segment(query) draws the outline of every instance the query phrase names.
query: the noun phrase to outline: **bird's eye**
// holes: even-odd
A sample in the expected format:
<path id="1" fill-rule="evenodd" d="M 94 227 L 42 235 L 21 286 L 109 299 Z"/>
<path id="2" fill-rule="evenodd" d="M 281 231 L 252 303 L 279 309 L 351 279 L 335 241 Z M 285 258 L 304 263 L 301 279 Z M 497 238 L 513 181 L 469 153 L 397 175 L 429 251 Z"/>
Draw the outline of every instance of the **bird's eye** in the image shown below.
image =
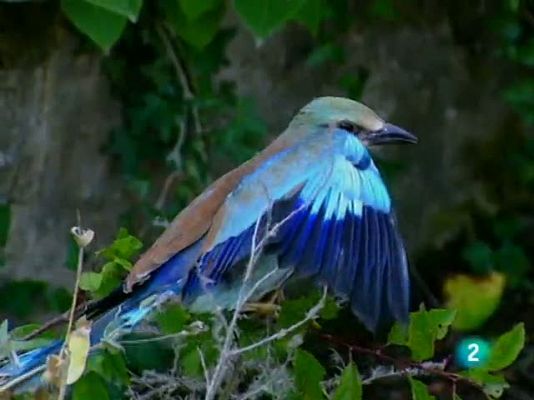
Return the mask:
<path id="1" fill-rule="evenodd" d="M 338 128 L 354 134 L 358 133 L 359 129 L 357 125 L 350 121 L 344 120 L 339 122 L 338 121 L 337 126 Z"/>

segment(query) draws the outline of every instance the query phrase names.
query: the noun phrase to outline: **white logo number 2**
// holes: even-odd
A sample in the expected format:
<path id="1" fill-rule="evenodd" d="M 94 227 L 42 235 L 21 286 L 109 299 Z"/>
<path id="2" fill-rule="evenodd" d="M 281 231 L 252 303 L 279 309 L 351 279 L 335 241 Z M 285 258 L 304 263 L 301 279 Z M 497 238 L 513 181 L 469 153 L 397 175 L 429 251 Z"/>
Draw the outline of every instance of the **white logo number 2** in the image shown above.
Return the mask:
<path id="1" fill-rule="evenodd" d="M 479 351 L 479 345 L 475 343 L 472 343 L 468 345 L 468 350 L 471 352 L 468 354 L 467 361 L 470 362 L 479 362 L 480 360 L 477 356 L 477 355 Z"/>

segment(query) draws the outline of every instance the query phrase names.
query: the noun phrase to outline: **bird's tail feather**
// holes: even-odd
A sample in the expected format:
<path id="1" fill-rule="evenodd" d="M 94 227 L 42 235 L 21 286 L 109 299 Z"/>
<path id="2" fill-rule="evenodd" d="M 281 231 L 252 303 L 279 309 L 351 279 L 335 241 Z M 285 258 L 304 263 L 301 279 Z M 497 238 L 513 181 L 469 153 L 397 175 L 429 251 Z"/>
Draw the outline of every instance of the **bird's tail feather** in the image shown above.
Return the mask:
<path id="1" fill-rule="evenodd" d="M 83 315 L 92 322 L 90 337 L 92 347 L 102 341 L 116 342 L 121 335 L 129 332 L 149 314 L 171 296 L 175 296 L 181 293 L 182 283 L 189 270 L 188 266 L 192 264 L 197 258 L 201 243 L 199 241 L 171 258 L 164 264 L 150 278 L 136 286 L 132 292 L 126 292 L 120 287 L 104 298 L 91 304 L 84 310 Z M 0 367 L 0 393 L 13 382 L 26 382 L 20 378 L 37 368 L 43 369 L 49 356 L 58 353 L 64 343 L 60 340 L 41 348 L 30 351 L 20 356 L 17 364 L 11 363 Z M 22 389 L 28 388 L 23 384 Z"/>
<path id="2" fill-rule="evenodd" d="M 163 301 L 164 294 L 154 294 L 152 301 L 142 296 L 130 296 L 126 298 L 113 292 L 110 296 L 92 305 L 84 315 L 92 321 L 90 339 L 91 347 L 105 340 L 115 342 L 122 335 L 129 332 Z M 18 359 L 0 367 L 0 395 L 5 390 L 26 391 L 39 385 L 48 359 L 51 355 L 59 353 L 63 345 L 63 340 L 56 340 L 49 344 L 27 352 L 17 357 Z"/>

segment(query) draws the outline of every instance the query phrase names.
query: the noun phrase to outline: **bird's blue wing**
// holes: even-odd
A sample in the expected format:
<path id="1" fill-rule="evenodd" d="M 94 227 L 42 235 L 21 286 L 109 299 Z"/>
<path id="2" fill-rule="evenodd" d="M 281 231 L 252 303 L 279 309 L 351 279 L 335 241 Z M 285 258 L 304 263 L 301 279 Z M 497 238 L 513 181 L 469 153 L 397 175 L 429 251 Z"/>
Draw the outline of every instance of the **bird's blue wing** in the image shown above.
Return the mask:
<path id="1" fill-rule="evenodd" d="M 281 155 L 263 170 L 250 177 L 229 198 L 218 225 L 213 245 L 201 258 L 197 269 L 186 288 L 186 297 L 198 290 L 199 277 L 203 277 L 208 284 L 216 286 L 238 263 L 248 259 L 255 238 L 256 244 L 265 237 L 265 251 L 278 254 L 279 267 L 293 269 L 295 276 L 310 277 L 320 284 L 326 284 L 333 293 L 350 301 L 353 311 L 369 329 L 374 330 L 380 322 L 394 319 L 405 320 L 408 314 L 409 284 L 405 251 L 397 229 L 389 195 L 377 170 L 367 152 L 354 163 L 342 155 L 326 155 L 301 157 L 294 151 Z"/>

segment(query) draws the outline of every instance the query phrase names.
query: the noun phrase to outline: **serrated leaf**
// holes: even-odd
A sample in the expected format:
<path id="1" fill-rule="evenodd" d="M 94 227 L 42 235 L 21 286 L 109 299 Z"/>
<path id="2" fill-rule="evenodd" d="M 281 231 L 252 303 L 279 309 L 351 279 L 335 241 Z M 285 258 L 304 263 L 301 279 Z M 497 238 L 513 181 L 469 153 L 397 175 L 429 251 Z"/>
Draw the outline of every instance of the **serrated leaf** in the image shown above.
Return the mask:
<path id="1" fill-rule="evenodd" d="M 523 323 L 519 323 L 508 332 L 500 336 L 492 345 L 488 362 L 485 367 L 491 371 L 497 371 L 506 368 L 514 362 L 524 347 L 525 343 L 525 329 Z"/>
<path id="2" fill-rule="evenodd" d="M 356 366 L 354 363 L 350 363 L 350 364 L 346 366 L 342 374 L 339 385 L 334 394 L 333 400 L 360 400 L 362 397 L 362 383 Z"/>
<path id="3" fill-rule="evenodd" d="M 459 274 L 451 277 L 446 280 L 444 286 L 444 293 L 447 300 L 447 307 L 456 310 L 457 314 L 452 326 L 459 330 L 466 331 L 478 328 L 494 313 L 500 303 L 505 285 L 505 276 L 500 273 L 493 273 L 486 277 L 482 278 Z"/>
<path id="4" fill-rule="evenodd" d="M 120 37 L 127 23 L 127 18 L 111 12 L 82 0 L 62 0 L 61 5 L 63 12 L 78 29 L 96 43 L 100 47 L 107 52 Z"/>
<path id="5" fill-rule="evenodd" d="M 388 335 L 388 341 L 387 339 L 388 344 L 405 345 L 407 344 L 408 340 L 408 332 L 406 328 L 401 324 L 397 322 L 392 326 L 392 327 Z"/>
<path id="6" fill-rule="evenodd" d="M 320 383 L 324 378 L 326 371 L 316 358 L 311 353 L 297 348 L 293 365 L 294 369 L 295 383 L 303 399 L 308 400 L 319 400 L 324 398 Z"/>
<path id="7" fill-rule="evenodd" d="M 137 21 L 138 16 L 142 6 L 142 0 L 85 0 L 89 3 L 121 16 L 127 17 L 129 19 L 133 22 Z"/>
<path id="8" fill-rule="evenodd" d="M 75 383 L 73 387 L 72 398 L 74 400 L 109 400 L 110 398 L 105 383 L 101 377 L 96 373 L 91 371 L 85 375 Z"/>
<path id="9" fill-rule="evenodd" d="M 409 340 L 408 344 L 412 352 L 412 357 L 417 361 L 421 361 L 430 358 L 434 355 L 434 342 L 445 337 L 449 327 L 453 322 L 455 315 L 455 310 L 434 309 L 427 311 L 418 311 L 410 314 L 410 322 L 408 332 Z"/>
<path id="10" fill-rule="evenodd" d="M 435 400 L 435 397 L 429 394 L 428 390 L 425 384 L 420 381 L 410 377 L 409 380 L 411 389 L 412 399 L 413 400 Z"/>
<path id="11" fill-rule="evenodd" d="M 388 343 L 393 344 L 404 345 L 410 348 L 414 360 L 419 361 L 431 358 L 434 353 L 434 341 L 443 339 L 446 335 L 450 326 L 455 319 L 455 310 L 439 309 L 433 309 L 428 311 L 424 310 L 410 313 L 409 325 L 407 330 L 398 323 L 394 324 L 388 336 Z"/>
<path id="12" fill-rule="evenodd" d="M 252 31 L 258 36 L 262 38 L 266 37 L 294 16 L 304 4 L 304 0 L 272 0 L 259 2 L 255 0 L 235 0 L 234 4 L 238 13 Z"/>
<path id="13" fill-rule="evenodd" d="M 216 8 L 220 4 L 220 0 L 178 0 L 181 8 L 185 16 L 190 20 L 195 20 L 205 13 Z"/>

